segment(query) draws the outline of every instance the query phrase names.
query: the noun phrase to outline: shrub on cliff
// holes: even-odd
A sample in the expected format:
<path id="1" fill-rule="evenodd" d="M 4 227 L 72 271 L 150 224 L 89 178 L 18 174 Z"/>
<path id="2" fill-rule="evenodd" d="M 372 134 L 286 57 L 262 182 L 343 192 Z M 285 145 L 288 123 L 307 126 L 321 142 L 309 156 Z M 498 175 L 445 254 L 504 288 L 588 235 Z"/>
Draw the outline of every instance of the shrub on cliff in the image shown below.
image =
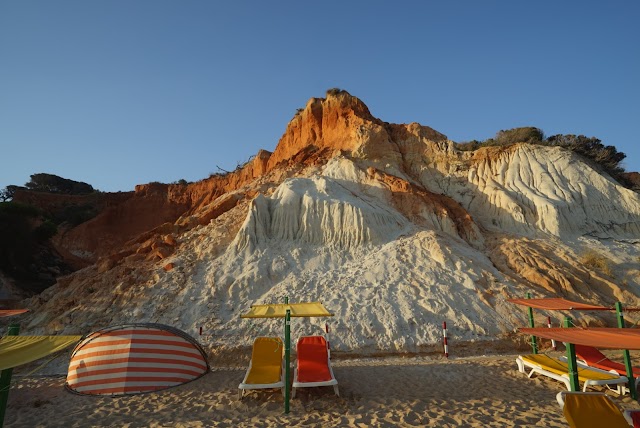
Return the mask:
<path id="1" fill-rule="evenodd" d="M 476 150 L 481 147 L 483 142 L 476 140 L 472 140 L 467 142 L 455 143 L 455 147 L 459 150 L 464 151 L 472 151 Z"/>
<path id="2" fill-rule="evenodd" d="M 4 188 L 4 189 L 0 190 L 0 202 L 4 202 L 12 200 L 15 194 L 15 192 L 19 187 L 20 186 L 13 185 L 9 185 Z"/>
<path id="3" fill-rule="evenodd" d="M 15 274 L 23 272 L 28 272 L 28 266 L 32 259 L 33 254 L 39 238 L 36 234 L 33 225 L 39 216 L 39 210 L 34 207 L 28 205 L 12 202 L 2 202 L 0 205 L 0 268 L 8 273 Z"/>
<path id="4" fill-rule="evenodd" d="M 31 180 L 26 183 L 24 187 L 13 185 L 8 186 L 0 192 L 0 201 L 4 202 L 13 200 L 15 195 L 18 190 L 27 191 L 29 190 L 39 192 L 69 195 L 87 195 L 101 193 L 90 185 L 86 183 L 63 178 L 52 174 L 42 173 L 38 173 L 30 176 Z M 89 220 L 98 214 L 98 210 L 91 201 L 73 203 L 75 202 L 64 201 L 61 206 L 48 209 L 44 214 L 47 218 L 41 220 L 46 220 L 55 226 L 66 222 L 74 226 L 78 225 Z M 52 228 L 48 227 L 46 232 L 39 233 L 39 236 L 54 236 L 50 232 Z"/>
<path id="5" fill-rule="evenodd" d="M 30 176 L 31 180 L 24 185 L 31 190 L 50 193 L 56 193 L 76 195 L 89 194 L 94 192 L 95 190 L 92 186 L 86 183 L 63 178 L 56 175 L 44 173 L 38 173 Z"/>
<path id="6" fill-rule="evenodd" d="M 587 137 L 583 135 L 559 134 L 545 138 L 543 131 L 535 127 L 522 127 L 506 130 L 500 130 L 495 137 L 482 141 L 475 140 L 456 144 L 456 148 L 463 151 L 471 151 L 488 146 L 503 146 L 518 143 L 526 143 L 542 145 L 563 147 L 581 155 L 599 165 L 610 175 L 624 186 L 632 188 L 634 184 L 624 174 L 625 170 L 620 165 L 626 154 L 618 151 L 613 145 L 605 146 L 597 137 Z"/>
<path id="7" fill-rule="evenodd" d="M 57 232 L 57 226 L 54 222 L 49 219 L 45 219 L 34 231 L 35 236 L 38 242 L 44 242 L 48 240 L 54 236 Z"/>
<path id="8" fill-rule="evenodd" d="M 521 127 L 505 130 L 501 130 L 492 138 L 487 139 L 483 141 L 473 140 L 468 142 L 458 143 L 455 146 L 460 150 L 468 151 L 475 150 L 481 147 L 492 146 L 504 146 L 519 143 L 544 144 L 544 134 L 541 129 L 534 127 Z"/>
<path id="9" fill-rule="evenodd" d="M 612 261 L 603 255 L 593 250 L 588 250 L 583 254 L 581 258 L 581 262 L 587 267 L 591 269 L 597 270 L 608 276 L 613 276 Z"/>
<path id="10" fill-rule="evenodd" d="M 502 130 L 497 133 L 493 140 L 494 145 L 508 145 L 521 142 L 535 144 L 541 143 L 544 139 L 544 134 L 539 128 L 533 127 L 520 127 L 507 130 Z"/>
<path id="11" fill-rule="evenodd" d="M 89 220 L 96 216 L 98 213 L 97 209 L 93 206 L 89 204 L 83 204 L 79 205 L 69 204 L 71 205 L 66 205 L 52 214 L 51 220 L 56 224 L 61 224 L 66 222 L 74 226 L 76 226 Z"/>
<path id="12" fill-rule="evenodd" d="M 595 137 L 587 137 L 583 135 L 566 134 L 568 135 L 558 134 L 548 138 L 547 142 L 551 145 L 555 145 L 567 148 L 588 158 L 593 160 L 605 168 L 612 176 L 625 171 L 620 166 L 621 161 L 626 158 L 626 154 L 618 151 L 614 146 L 605 146 L 600 140 Z"/>
<path id="13" fill-rule="evenodd" d="M 331 88 L 326 91 L 326 96 L 333 95 L 337 95 L 349 93 L 345 90 L 343 90 L 339 88 Z"/>

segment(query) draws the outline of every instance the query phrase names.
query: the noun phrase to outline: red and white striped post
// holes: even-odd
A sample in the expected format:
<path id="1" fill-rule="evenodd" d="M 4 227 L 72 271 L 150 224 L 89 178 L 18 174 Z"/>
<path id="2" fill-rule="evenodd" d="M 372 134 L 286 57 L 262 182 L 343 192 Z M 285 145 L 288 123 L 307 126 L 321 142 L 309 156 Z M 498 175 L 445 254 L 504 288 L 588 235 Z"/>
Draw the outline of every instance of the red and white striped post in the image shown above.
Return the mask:
<path id="1" fill-rule="evenodd" d="M 329 353 L 329 359 L 330 357 L 330 353 L 331 349 L 330 345 L 329 334 L 330 330 L 329 329 L 328 323 L 325 322 L 325 328 L 327 344 L 328 349 Z"/>
<path id="2" fill-rule="evenodd" d="M 558 349 L 557 348 L 556 343 L 554 339 L 551 339 L 552 344 L 552 348 L 554 351 Z M 550 317 L 548 317 L 548 328 L 551 328 L 552 326 Z"/>
<path id="3" fill-rule="evenodd" d="M 443 328 L 443 338 L 444 350 L 444 354 L 446 358 L 449 358 L 448 348 L 447 335 L 447 329 L 446 322 L 443 322 L 442 326 Z"/>

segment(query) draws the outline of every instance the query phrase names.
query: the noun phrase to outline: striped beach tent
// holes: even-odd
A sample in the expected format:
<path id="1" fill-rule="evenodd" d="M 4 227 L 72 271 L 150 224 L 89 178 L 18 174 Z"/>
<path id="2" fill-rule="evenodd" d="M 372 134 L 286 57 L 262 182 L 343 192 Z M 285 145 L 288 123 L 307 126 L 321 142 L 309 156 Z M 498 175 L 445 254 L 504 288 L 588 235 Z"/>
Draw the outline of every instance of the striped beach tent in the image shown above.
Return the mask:
<path id="1" fill-rule="evenodd" d="M 134 394 L 160 390 L 183 384 L 201 377 L 209 371 L 206 354 L 200 345 L 189 335 L 175 328 L 159 324 L 130 324 L 102 329 L 87 336 L 75 347 L 72 353 L 65 386 L 72 392 L 91 395 L 115 395 Z"/>

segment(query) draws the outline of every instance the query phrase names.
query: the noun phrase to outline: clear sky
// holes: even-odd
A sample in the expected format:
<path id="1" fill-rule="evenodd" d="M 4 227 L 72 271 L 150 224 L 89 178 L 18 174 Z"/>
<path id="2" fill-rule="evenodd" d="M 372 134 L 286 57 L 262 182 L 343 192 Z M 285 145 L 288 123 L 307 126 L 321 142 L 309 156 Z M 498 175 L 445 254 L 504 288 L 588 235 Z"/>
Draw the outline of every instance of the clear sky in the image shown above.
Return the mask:
<path id="1" fill-rule="evenodd" d="M 311 97 L 324 97 L 327 89 L 338 86 L 363 100 L 377 118 L 394 123 L 418 122 L 432 127 L 457 142 L 491 137 L 499 130 L 522 126 L 538 126 L 548 135 L 567 133 L 595 136 L 628 155 L 623 167 L 640 172 L 640 1 L 335 1 L 309 2 L 303 1 L 107 0 L 5 0 L 0 3 L 0 188 L 10 184 L 25 185 L 31 174 L 45 172 L 88 183 L 103 191 L 133 190 L 135 185 L 149 182 L 198 181 L 221 169 L 232 170 L 262 148 L 272 152 L 294 113 Z"/>

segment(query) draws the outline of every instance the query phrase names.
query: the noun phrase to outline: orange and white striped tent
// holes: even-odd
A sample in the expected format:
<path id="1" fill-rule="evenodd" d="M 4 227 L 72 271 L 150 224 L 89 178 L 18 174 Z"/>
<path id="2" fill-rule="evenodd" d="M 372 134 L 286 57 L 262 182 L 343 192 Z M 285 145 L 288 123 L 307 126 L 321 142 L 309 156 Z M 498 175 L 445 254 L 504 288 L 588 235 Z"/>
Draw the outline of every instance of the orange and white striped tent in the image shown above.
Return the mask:
<path id="1" fill-rule="evenodd" d="M 159 324 L 132 324 L 108 328 L 93 333 L 84 338 L 74 349 L 71 356 L 66 383 L 66 387 L 73 392 L 94 395 L 116 395 L 133 394 L 160 390 L 179 385 L 196 379 L 207 373 L 209 368 L 205 352 L 195 340 L 187 334 L 175 328 Z"/>

